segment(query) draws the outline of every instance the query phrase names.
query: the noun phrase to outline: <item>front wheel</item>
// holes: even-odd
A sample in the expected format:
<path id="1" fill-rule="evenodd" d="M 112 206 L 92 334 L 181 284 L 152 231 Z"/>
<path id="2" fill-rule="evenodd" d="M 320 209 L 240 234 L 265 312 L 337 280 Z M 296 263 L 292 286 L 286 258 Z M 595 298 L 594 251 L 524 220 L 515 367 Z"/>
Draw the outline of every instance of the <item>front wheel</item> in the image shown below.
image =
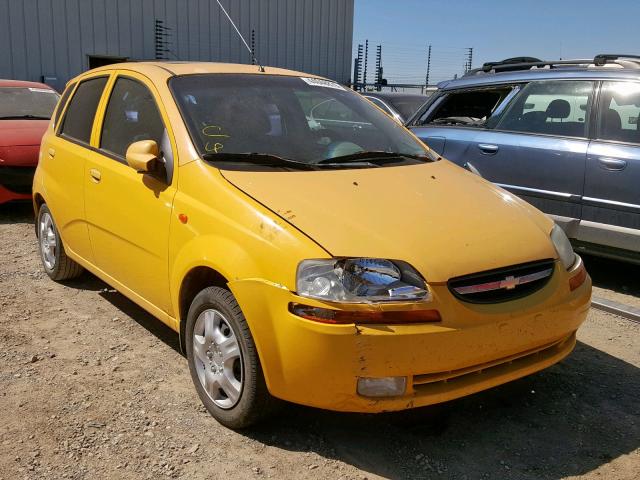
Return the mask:
<path id="1" fill-rule="evenodd" d="M 256 423 L 271 411 L 274 401 L 267 389 L 254 341 L 245 319 L 232 293 L 227 290 L 216 287 L 207 287 L 194 298 L 188 313 L 186 328 L 186 349 L 191 376 L 201 400 L 211 415 L 223 425 L 235 429 L 244 428 Z"/>
<path id="2" fill-rule="evenodd" d="M 37 229 L 39 252 L 45 271 L 50 278 L 55 281 L 69 280 L 78 277 L 84 271 L 83 267 L 68 257 L 51 213 L 46 204 L 43 204 L 38 210 Z"/>

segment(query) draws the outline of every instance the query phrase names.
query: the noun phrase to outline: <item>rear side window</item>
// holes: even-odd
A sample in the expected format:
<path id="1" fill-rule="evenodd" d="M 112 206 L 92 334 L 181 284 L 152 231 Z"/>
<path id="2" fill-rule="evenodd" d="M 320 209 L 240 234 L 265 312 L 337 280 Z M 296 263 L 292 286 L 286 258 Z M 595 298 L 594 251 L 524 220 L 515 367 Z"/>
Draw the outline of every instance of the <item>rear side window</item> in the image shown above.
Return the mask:
<path id="1" fill-rule="evenodd" d="M 58 125 L 58 121 L 68 99 L 75 86 L 75 83 L 68 85 L 58 103 L 55 114 L 54 121 L 54 129 Z"/>
<path id="2" fill-rule="evenodd" d="M 128 147 L 134 142 L 142 140 L 154 140 L 162 148 L 163 141 L 164 125 L 154 99 L 147 87 L 135 80 L 124 77 L 118 77 L 110 97 L 103 124 L 100 144 L 100 148 L 118 156 L 124 158 Z"/>
<path id="3" fill-rule="evenodd" d="M 593 83 L 588 81 L 549 81 L 547 82 L 534 82 L 527 85 L 518 96 L 497 126 L 496 129 L 528 133 L 575 137 L 587 137 L 587 121 L 590 114 L 593 92 Z"/>
<path id="4" fill-rule="evenodd" d="M 62 123 L 61 134 L 67 137 L 89 144 L 93 122 L 95 115 L 102 93 L 107 82 L 107 77 L 101 77 L 84 81 L 80 83 L 75 93 L 71 99 Z"/>
<path id="5" fill-rule="evenodd" d="M 418 125 L 456 125 L 478 127 L 490 126 L 490 119 L 499 112 L 501 104 L 508 98 L 515 87 L 510 85 L 496 87 L 447 93 L 443 99 L 436 103 L 435 109 L 428 109 L 424 117 L 419 120 Z"/>
<path id="6" fill-rule="evenodd" d="M 640 115 L 640 84 L 629 82 L 604 82 L 602 86 L 599 116 L 599 133 L 598 138 L 605 140 L 618 141 L 632 143 L 640 143 L 639 119 Z"/>

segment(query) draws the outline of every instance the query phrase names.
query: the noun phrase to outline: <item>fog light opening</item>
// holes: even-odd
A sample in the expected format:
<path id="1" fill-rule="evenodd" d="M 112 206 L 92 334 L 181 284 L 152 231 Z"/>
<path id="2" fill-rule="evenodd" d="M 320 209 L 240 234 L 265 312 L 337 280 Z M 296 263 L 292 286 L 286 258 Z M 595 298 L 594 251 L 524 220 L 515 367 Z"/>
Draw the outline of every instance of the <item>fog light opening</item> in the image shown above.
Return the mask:
<path id="1" fill-rule="evenodd" d="M 407 377 L 382 377 L 378 378 L 360 377 L 357 383 L 357 393 L 362 396 L 378 398 L 383 397 L 392 397 L 401 396 L 406 392 Z"/>

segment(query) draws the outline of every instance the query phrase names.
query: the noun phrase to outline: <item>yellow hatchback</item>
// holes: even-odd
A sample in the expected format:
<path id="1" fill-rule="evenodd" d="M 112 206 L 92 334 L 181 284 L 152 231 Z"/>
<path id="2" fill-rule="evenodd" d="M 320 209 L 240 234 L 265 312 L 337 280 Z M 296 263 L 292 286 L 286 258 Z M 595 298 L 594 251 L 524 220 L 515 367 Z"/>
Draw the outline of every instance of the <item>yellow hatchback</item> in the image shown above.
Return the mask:
<path id="1" fill-rule="evenodd" d="M 43 140 L 33 188 L 39 247 L 45 271 L 53 280 L 67 280 L 89 270 L 179 333 L 195 387 L 204 405 L 218 421 L 234 429 L 248 426 L 267 414 L 279 399 L 336 411 L 379 412 L 412 408 L 461 397 L 538 371 L 569 355 L 590 304 L 591 281 L 563 232 L 550 219 L 513 195 L 437 156 L 403 127 L 358 94 L 334 82 L 311 75 L 268 67 L 206 63 L 142 63 L 117 64 L 87 72 L 69 82 Z"/>

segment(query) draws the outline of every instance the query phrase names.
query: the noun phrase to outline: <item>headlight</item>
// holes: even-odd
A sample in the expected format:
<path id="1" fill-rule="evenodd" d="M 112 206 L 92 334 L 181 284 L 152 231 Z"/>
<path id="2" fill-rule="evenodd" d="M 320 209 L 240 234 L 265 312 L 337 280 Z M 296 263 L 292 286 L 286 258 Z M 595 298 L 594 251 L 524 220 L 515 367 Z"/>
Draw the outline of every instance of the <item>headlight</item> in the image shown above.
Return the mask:
<path id="1" fill-rule="evenodd" d="M 575 262 L 576 256 L 569 240 L 560 226 L 554 225 L 550 235 L 552 241 L 562 263 L 567 270 L 571 268 Z"/>
<path id="2" fill-rule="evenodd" d="M 334 259 L 303 260 L 298 266 L 296 286 L 297 292 L 300 296 L 336 302 L 360 303 L 394 301 L 428 300 L 430 296 L 425 283 L 423 279 L 415 269 L 405 262 L 366 258 L 344 258 Z"/>

